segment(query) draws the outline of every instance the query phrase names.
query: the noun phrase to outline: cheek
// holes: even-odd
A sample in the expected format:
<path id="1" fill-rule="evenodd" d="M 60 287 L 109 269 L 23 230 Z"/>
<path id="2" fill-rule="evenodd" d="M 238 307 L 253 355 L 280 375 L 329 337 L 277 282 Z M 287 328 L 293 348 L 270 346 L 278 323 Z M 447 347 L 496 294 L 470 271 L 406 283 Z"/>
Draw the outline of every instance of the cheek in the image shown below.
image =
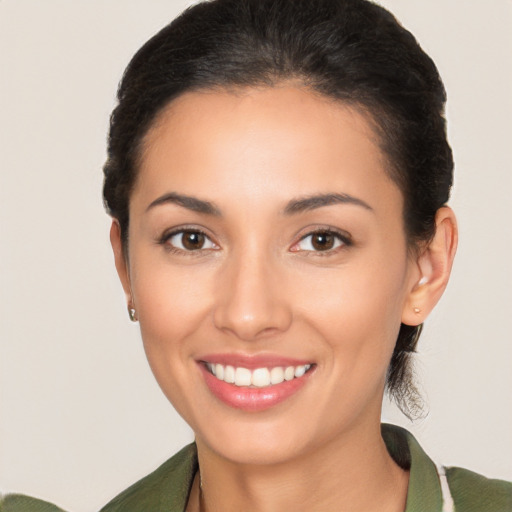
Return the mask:
<path id="1" fill-rule="evenodd" d="M 172 265 L 167 262 L 165 255 L 145 255 L 143 252 L 131 267 L 137 270 L 132 274 L 132 283 L 135 300 L 142 327 L 146 328 L 156 333 L 161 332 L 165 335 L 166 331 L 170 330 L 180 337 L 186 336 L 188 329 L 194 325 L 194 320 L 207 305 L 208 297 L 211 297 L 210 288 L 209 270 L 203 266 L 182 266 Z"/>
<path id="2" fill-rule="evenodd" d="M 212 292 L 208 269 L 197 267 L 180 267 L 167 264 L 164 259 L 149 258 L 143 263 L 143 257 L 132 267 L 137 270 L 132 277 L 132 286 L 145 350 L 151 367 L 161 385 L 163 379 L 170 379 L 184 371 L 184 365 L 193 365 L 194 334 L 207 319 L 211 308 Z"/>
<path id="3" fill-rule="evenodd" d="M 185 270 L 170 265 L 153 263 L 149 265 L 137 265 L 137 273 L 133 278 L 133 291 L 135 297 L 143 343 L 148 362 L 158 384 L 168 399 L 189 424 L 194 425 L 194 401 L 190 399 L 190 386 L 195 387 L 193 379 L 197 372 L 197 365 L 194 356 L 200 348 L 198 341 L 197 331 L 202 329 L 209 316 L 210 304 L 212 295 L 209 281 L 201 269 Z"/>
<path id="4" fill-rule="evenodd" d="M 309 291 L 303 297 L 301 308 L 302 314 L 322 335 L 321 337 L 339 357 L 333 357 L 333 364 L 343 366 L 343 374 L 370 368 L 384 375 L 396 341 L 400 325 L 405 286 L 406 265 L 398 257 L 398 262 L 391 259 L 381 264 L 363 259 L 356 263 L 333 269 L 323 273 L 319 272 L 302 283 L 302 288 Z"/>

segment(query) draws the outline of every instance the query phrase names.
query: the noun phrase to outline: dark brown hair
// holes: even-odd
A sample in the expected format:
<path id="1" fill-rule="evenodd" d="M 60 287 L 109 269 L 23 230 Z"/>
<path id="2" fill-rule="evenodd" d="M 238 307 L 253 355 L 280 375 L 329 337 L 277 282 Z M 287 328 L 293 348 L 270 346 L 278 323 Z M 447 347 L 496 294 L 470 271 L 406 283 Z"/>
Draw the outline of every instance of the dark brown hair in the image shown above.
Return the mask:
<path id="1" fill-rule="evenodd" d="M 296 79 L 316 92 L 352 105 L 370 115 L 389 164 L 389 174 L 401 189 L 404 199 L 404 225 L 410 248 L 415 249 L 431 239 L 435 231 L 435 213 L 448 200 L 452 181 L 453 167 L 452 152 L 447 141 L 444 113 L 445 91 L 434 62 L 422 50 L 411 33 L 404 29 L 388 11 L 366 0 L 214 0 L 200 3 L 188 9 L 148 41 L 134 56 L 126 70 L 118 90 L 118 104 L 111 117 L 107 160 L 104 167 L 104 201 L 107 211 L 119 221 L 125 250 L 129 223 L 129 200 L 136 176 L 143 139 L 157 116 L 172 100 L 187 91 L 217 88 L 271 86 L 283 80 Z M 417 415 L 418 395 L 412 376 L 411 353 L 415 351 L 421 327 L 402 324 L 388 371 L 387 390 L 407 416 Z"/>

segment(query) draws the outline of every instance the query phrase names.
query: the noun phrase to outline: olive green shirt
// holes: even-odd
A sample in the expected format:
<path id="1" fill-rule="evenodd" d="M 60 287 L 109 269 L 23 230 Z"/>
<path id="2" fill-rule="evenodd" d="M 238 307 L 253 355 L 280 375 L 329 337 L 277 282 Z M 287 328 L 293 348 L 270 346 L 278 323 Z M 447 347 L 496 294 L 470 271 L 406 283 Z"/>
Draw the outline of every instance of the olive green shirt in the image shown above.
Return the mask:
<path id="1" fill-rule="evenodd" d="M 103 508 L 100 512 L 184 512 L 193 480 L 198 468 L 196 445 L 192 444 L 187 446 L 153 472 L 124 491 Z M 401 467 L 410 471 L 409 483 L 406 508 L 405 512 L 443 512 L 443 492 L 436 467 L 411 434 L 402 428 L 390 425 L 383 425 L 382 434 L 390 454 Z M 445 469 L 455 512 L 512 512 L 512 483 L 489 479 L 465 469 L 453 467 Z M 0 512 L 64 512 L 60 509 L 43 501 L 18 495 L 12 495 L 0 500 Z"/>
<path id="2" fill-rule="evenodd" d="M 47 502 L 34 498 L 17 494 L 11 494 L 4 497 L 0 496 L 0 512 L 64 512 L 63 510 Z"/>
<path id="3" fill-rule="evenodd" d="M 104 512 L 184 512 L 193 480 L 198 467 L 195 443 L 186 447 L 152 473 L 130 487 L 115 498 L 100 511 Z M 443 496 L 436 466 L 426 454 L 412 435 L 402 428 L 390 425 L 383 425 L 382 434 L 390 454 L 401 467 L 410 470 L 410 474 L 406 508 L 405 512 L 443 512 Z M 467 470 L 459 468 L 447 468 L 446 473 L 455 507 L 455 512 L 512 512 L 512 484 L 501 480 L 492 480 Z"/>

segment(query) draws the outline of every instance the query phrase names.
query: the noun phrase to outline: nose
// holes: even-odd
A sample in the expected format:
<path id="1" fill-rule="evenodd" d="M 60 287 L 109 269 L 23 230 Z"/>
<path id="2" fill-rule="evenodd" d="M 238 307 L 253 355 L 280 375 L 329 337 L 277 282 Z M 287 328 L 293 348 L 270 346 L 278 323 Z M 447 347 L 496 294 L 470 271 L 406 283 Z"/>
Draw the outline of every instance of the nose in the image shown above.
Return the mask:
<path id="1" fill-rule="evenodd" d="M 242 254 L 234 261 L 227 262 L 217 290 L 218 294 L 214 314 L 214 321 L 217 328 L 224 331 L 229 332 L 244 341 L 258 340 L 288 330 L 292 320 L 292 313 L 286 292 L 286 288 L 282 271 L 267 258 L 263 255 L 254 255 Z"/>

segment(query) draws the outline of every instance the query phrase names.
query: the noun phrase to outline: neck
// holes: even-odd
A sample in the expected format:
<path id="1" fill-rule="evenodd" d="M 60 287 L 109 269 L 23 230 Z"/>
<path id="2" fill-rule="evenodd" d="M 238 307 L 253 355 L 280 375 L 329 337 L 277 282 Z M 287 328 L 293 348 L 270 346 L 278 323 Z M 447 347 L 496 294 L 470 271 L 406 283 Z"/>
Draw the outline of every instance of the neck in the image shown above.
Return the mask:
<path id="1" fill-rule="evenodd" d="M 408 474 L 399 468 L 389 454 L 380 433 L 380 424 L 373 428 L 364 430 L 357 428 L 307 453 L 302 454 L 287 462 L 269 465 L 258 465 L 240 464 L 224 459 L 197 439 L 201 485 L 195 481 L 189 510 L 205 512 L 232 511 L 243 510 L 249 512 L 272 512 L 291 509 L 297 512 L 313 510 L 317 511 L 358 512 L 404 512 L 407 492 Z"/>

